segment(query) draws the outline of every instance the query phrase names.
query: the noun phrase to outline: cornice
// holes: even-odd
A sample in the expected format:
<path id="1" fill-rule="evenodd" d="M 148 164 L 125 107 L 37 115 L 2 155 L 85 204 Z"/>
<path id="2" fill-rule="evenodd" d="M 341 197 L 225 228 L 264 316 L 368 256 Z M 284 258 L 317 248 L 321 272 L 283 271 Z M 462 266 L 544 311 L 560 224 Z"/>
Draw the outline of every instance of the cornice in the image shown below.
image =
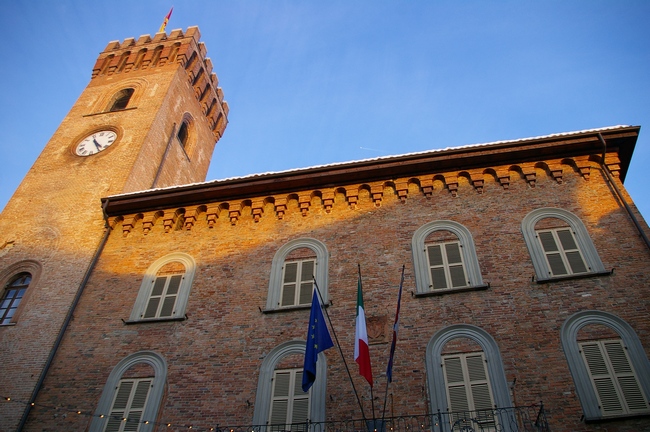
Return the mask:
<path id="1" fill-rule="evenodd" d="M 612 129 L 571 133 L 560 136 L 545 137 L 468 147 L 464 147 L 364 161 L 345 163 L 280 173 L 273 173 L 134 193 L 103 198 L 102 202 L 109 217 L 222 202 L 249 200 L 292 194 L 311 195 L 314 190 L 333 190 L 361 184 L 407 183 L 416 178 L 426 196 L 429 182 L 438 177 L 445 179 L 446 186 L 453 195 L 457 186 L 456 177 L 466 175 L 480 193 L 483 183 L 482 175 L 493 172 L 506 189 L 509 182 L 508 170 L 511 165 L 518 167 L 530 184 L 534 185 L 534 167 L 540 164 L 546 166 L 556 180 L 562 181 L 562 164 L 569 161 L 587 178 L 592 163 L 601 161 L 603 149 L 598 139 L 598 133 L 602 134 L 608 145 L 607 165 L 623 182 L 640 129 L 637 125 Z"/>

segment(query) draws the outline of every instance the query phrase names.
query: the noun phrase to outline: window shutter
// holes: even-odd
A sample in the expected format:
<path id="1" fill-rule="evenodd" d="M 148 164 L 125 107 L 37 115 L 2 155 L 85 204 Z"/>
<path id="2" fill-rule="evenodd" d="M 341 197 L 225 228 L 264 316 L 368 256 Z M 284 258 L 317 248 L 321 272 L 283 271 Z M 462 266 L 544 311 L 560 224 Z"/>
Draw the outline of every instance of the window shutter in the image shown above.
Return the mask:
<path id="1" fill-rule="evenodd" d="M 442 255 L 442 250 L 440 245 L 430 245 L 427 249 L 429 261 L 431 275 L 432 287 L 434 289 L 444 289 L 448 287 L 444 270 L 444 265 Z"/>
<path id="2" fill-rule="evenodd" d="M 555 276 L 568 274 L 558 247 L 552 232 L 550 231 L 546 231 L 542 232 L 538 232 L 538 236 L 542 245 L 544 251 L 551 271 L 551 274 Z"/>
<path id="3" fill-rule="evenodd" d="M 120 381 L 106 427 L 104 432 L 137 432 L 140 426 L 142 416 L 147 400 L 152 381 L 151 379 L 129 379 Z M 126 417 L 127 421 L 122 420 Z"/>
<path id="4" fill-rule="evenodd" d="M 467 285 L 467 281 L 465 275 L 459 243 L 445 243 L 445 249 L 448 263 L 451 282 L 451 287 L 462 287 Z"/>
<path id="5" fill-rule="evenodd" d="M 295 301 L 295 295 L 297 279 L 298 266 L 298 262 L 287 262 L 284 269 L 283 286 L 282 293 L 281 306 L 289 306 L 294 305 Z"/>
<path id="6" fill-rule="evenodd" d="M 274 372 L 274 379 L 272 392 L 271 411 L 269 417 L 269 424 L 276 425 L 270 429 L 280 431 L 295 430 L 304 430 L 304 424 L 309 420 L 310 394 L 302 391 L 302 370 L 298 369 L 292 370 L 283 370 Z M 303 424 L 303 427 L 289 427 L 290 424 L 297 424 Z"/>
<path id="7" fill-rule="evenodd" d="M 315 262 L 313 261 L 303 261 L 301 268 L 301 280 L 299 302 L 298 304 L 309 304 L 311 301 L 313 289 L 314 266 Z"/>
<path id="8" fill-rule="evenodd" d="M 556 232 L 566 256 L 572 273 L 584 273 L 588 271 L 584 261 L 570 229 L 564 229 L 562 230 L 557 230 Z"/>
<path id="9" fill-rule="evenodd" d="M 449 410 L 456 413 L 451 415 L 451 421 L 455 422 L 462 418 L 472 418 L 479 422 L 484 431 L 495 430 L 494 406 L 483 352 L 443 357 L 449 405 Z M 472 412 L 464 415 L 460 412 Z"/>
<path id="10" fill-rule="evenodd" d="M 625 350 L 620 340 L 594 341 L 579 344 L 599 401 L 601 411 L 604 416 L 612 415 L 642 413 L 649 412 L 647 401 L 639 385 L 638 379 L 630 363 Z"/>

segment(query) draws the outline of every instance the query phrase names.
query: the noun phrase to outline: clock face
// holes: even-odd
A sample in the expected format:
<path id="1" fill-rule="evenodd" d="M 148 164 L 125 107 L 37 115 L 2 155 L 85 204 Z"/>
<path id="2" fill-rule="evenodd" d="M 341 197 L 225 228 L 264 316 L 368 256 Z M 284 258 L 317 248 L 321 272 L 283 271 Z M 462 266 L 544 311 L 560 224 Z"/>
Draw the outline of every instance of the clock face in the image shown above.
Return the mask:
<path id="1" fill-rule="evenodd" d="M 117 139 L 117 135 L 114 131 L 108 130 L 99 131 L 88 136 L 81 141 L 77 146 L 75 151 L 78 156 L 88 156 L 96 154 L 108 148 Z"/>

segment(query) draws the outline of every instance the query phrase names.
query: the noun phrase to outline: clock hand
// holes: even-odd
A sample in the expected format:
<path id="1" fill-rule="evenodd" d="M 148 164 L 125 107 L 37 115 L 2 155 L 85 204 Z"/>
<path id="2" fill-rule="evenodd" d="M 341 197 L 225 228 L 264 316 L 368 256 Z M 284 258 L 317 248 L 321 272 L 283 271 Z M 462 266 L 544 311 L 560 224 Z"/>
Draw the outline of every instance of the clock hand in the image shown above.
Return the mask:
<path id="1" fill-rule="evenodd" d="M 101 144 L 98 143 L 95 138 L 93 138 L 93 142 L 98 150 L 101 150 Z"/>

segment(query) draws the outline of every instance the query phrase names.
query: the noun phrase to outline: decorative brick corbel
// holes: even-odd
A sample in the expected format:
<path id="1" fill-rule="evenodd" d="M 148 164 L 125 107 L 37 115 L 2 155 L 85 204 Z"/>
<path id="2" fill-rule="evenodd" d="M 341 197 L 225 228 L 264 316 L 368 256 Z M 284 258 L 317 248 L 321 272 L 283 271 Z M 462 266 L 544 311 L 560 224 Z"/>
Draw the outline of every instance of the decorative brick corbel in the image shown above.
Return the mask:
<path id="1" fill-rule="evenodd" d="M 589 156 L 581 156 L 574 158 L 577 167 L 580 173 L 584 179 L 588 181 L 590 177 L 591 161 L 589 160 Z"/>
<path id="2" fill-rule="evenodd" d="M 534 188 L 536 185 L 536 172 L 535 165 L 532 163 L 525 163 L 520 166 L 525 179 L 529 186 Z"/>
<path id="3" fill-rule="evenodd" d="M 358 189 L 354 188 L 355 189 L 346 189 L 346 200 L 347 198 L 349 204 L 352 209 L 356 209 L 356 207 L 358 200 Z"/>
<path id="4" fill-rule="evenodd" d="M 154 225 L 158 215 L 155 211 L 154 213 L 150 213 L 145 215 L 142 222 L 144 235 L 146 235 L 150 232 Z"/>
<path id="5" fill-rule="evenodd" d="M 310 193 L 307 193 L 303 194 L 299 194 L 299 206 L 301 213 L 303 217 L 308 215 L 307 214 L 311 203 L 311 195 Z"/>
<path id="6" fill-rule="evenodd" d="M 262 200 L 255 200 L 257 201 L 253 201 L 251 206 L 253 218 L 255 223 L 259 222 L 260 219 L 262 215 L 264 206 L 264 201 Z"/>
<path id="7" fill-rule="evenodd" d="M 279 220 L 282 220 L 287 208 L 287 202 L 286 198 L 276 198 L 275 201 L 275 208 L 276 214 Z"/>
<path id="8" fill-rule="evenodd" d="M 431 199 L 433 192 L 433 180 L 431 179 L 427 179 L 425 180 L 421 180 L 420 186 L 423 193 L 427 199 Z"/>
<path id="9" fill-rule="evenodd" d="M 209 228 L 213 228 L 217 220 L 220 208 L 216 205 L 212 206 L 209 206 L 206 211 L 206 217 L 208 225 Z"/>
<path id="10" fill-rule="evenodd" d="M 618 156 L 614 154 L 608 154 L 607 156 L 606 154 L 605 164 L 612 175 L 612 176 L 616 177 L 620 177 L 620 160 Z"/>
<path id="11" fill-rule="evenodd" d="M 240 216 L 241 216 L 241 204 L 230 204 L 229 209 L 229 216 L 231 225 L 236 225 Z"/>
<path id="12" fill-rule="evenodd" d="M 184 228 L 187 230 L 191 230 L 197 218 L 197 208 L 195 207 L 191 207 L 186 209 L 184 217 Z"/>
<path id="13" fill-rule="evenodd" d="M 119 221 L 124 219 L 120 216 L 116 217 L 109 217 L 106 223 L 107 223 L 107 226 L 112 230 L 113 230 Z"/>
<path id="14" fill-rule="evenodd" d="M 375 207 L 380 207 L 383 196 L 383 192 L 384 188 L 383 184 L 378 184 L 374 185 L 371 185 L 371 189 L 370 191 L 372 199 L 375 205 Z"/>
<path id="15" fill-rule="evenodd" d="M 325 210 L 328 214 L 331 212 L 334 201 L 335 193 L 333 190 L 329 190 L 331 191 L 326 191 L 322 193 L 322 199 Z"/>
<path id="16" fill-rule="evenodd" d="M 458 184 L 458 177 L 455 175 L 451 175 L 449 176 L 445 176 L 445 182 L 448 189 L 452 195 L 452 197 L 456 197 L 457 196 Z"/>
<path id="17" fill-rule="evenodd" d="M 405 203 L 408 193 L 408 182 L 406 181 L 397 181 L 395 184 L 395 188 L 399 199 L 400 199 L 401 203 Z"/>
<path id="18" fill-rule="evenodd" d="M 484 182 L 484 176 L 482 170 L 473 170 L 469 172 L 470 178 L 470 179 L 475 189 L 479 194 L 483 194 Z"/>
<path id="19" fill-rule="evenodd" d="M 555 161 L 547 163 L 552 176 L 557 182 L 558 184 L 562 184 L 563 182 L 563 170 L 562 165 L 560 161 Z"/>
<path id="20" fill-rule="evenodd" d="M 172 211 L 166 211 L 163 216 L 163 224 L 165 233 L 171 232 L 173 228 L 178 216 L 178 212 L 179 211 L 176 210 Z"/>
<path id="21" fill-rule="evenodd" d="M 135 224 L 138 219 L 138 215 L 132 215 L 124 218 L 124 220 L 122 224 L 123 236 L 124 237 L 126 237 L 131 231 L 135 225 Z"/>
<path id="22" fill-rule="evenodd" d="M 509 169 L 498 169 L 496 173 L 499 182 L 505 191 L 509 189 L 510 178 L 510 174 Z"/>

